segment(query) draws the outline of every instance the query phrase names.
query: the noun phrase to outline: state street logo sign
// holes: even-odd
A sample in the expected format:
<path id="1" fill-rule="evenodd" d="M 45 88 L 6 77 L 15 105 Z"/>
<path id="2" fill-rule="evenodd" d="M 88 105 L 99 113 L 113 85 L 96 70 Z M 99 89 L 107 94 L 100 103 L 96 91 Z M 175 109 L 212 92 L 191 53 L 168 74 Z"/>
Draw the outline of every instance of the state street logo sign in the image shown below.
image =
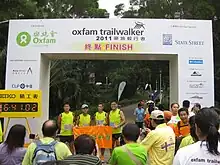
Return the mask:
<path id="1" fill-rule="evenodd" d="M 56 38 L 57 32 L 53 31 L 50 31 L 44 30 L 42 31 L 36 31 L 32 34 L 31 34 L 27 32 L 22 32 L 18 33 L 17 38 L 16 36 L 16 41 L 19 46 L 24 47 L 28 46 L 31 42 L 32 44 L 32 46 L 42 46 L 54 44 L 56 43 Z"/>
<path id="2" fill-rule="evenodd" d="M 31 41 L 31 35 L 27 32 L 20 32 L 17 37 L 16 40 L 18 45 L 22 47 L 24 47 L 28 45 Z"/>

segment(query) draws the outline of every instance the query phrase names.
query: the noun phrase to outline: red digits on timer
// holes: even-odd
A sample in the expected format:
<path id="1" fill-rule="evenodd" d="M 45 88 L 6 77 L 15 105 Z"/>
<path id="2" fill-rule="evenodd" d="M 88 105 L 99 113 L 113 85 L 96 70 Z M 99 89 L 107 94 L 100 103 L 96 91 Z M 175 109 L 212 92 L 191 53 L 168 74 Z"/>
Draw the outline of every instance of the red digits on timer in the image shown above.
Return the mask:
<path id="1" fill-rule="evenodd" d="M 33 104 L 32 107 L 32 111 L 36 111 L 37 107 L 37 104 Z"/>
<path id="2" fill-rule="evenodd" d="M 25 104 L 25 109 L 28 113 L 30 110 L 30 104 Z"/>
<path id="3" fill-rule="evenodd" d="M 6 113 L 9 109 L 8 104 L 4 104 L 4 110 Z"/>
<path id="4" fill-rule="evenodd" d="M 16 104 L 13 104 L 11 105 L 12 111 L 16 111 L 17 108 L 15 107 L 17 107 Z"/>

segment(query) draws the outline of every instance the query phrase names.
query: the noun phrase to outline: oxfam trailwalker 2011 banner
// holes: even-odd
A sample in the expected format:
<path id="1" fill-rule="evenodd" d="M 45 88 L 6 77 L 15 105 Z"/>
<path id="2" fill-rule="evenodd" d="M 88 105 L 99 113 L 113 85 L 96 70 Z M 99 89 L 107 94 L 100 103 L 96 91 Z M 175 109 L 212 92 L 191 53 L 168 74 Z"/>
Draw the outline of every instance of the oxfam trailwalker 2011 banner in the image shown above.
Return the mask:
<path id="1" fill-rule="evenodd" d="M 200 103 L 204 106 L 210 106 L 214 105 L 214 90 L 213 67 L 213 51 L 212 28 L 212 22 L 205 20 L 184 20 L 140 19 L 57 19 L 41 20 L 38 19 L 34 20 L 10 20 L 7 57 L 6 78 L 6 89 L 19 90 L 42 90 L 42 116 L 39 118 L 30 119 L 33 131 L 39 133 L 42 122 L 48 119 L 50 71 L 50 59 L 92 59 L 149 60 L 168 60 L 170 69 L 170 102 L 177 102 L 181 103 L 184 100 L 190 100 L 192 104 L 196 103 Z M 13 119 L 16 124 L 22 121 Z"/>

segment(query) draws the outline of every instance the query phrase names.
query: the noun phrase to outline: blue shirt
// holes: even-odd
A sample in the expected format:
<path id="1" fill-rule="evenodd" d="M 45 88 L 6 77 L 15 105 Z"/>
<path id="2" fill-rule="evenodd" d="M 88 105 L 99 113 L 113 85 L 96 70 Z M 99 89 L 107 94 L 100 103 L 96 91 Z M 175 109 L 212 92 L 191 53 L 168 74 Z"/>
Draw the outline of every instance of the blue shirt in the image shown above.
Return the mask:
<path id="1" fill-rule="evenodd" d="M 136 108 L 135 111 L 134 115 L 136 115 L 136 122 L 143 122 L 144 121 L 145 113 L 144 109 L 142 108 L 138 109 L 140 108 Z"/>

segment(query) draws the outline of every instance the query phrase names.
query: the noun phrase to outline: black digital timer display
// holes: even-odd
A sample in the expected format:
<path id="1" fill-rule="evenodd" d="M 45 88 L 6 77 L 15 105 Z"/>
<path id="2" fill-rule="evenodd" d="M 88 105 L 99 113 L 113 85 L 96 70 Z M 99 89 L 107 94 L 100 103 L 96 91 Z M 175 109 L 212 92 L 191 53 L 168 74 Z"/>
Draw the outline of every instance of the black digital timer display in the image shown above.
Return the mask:
<path id="1" fill-rule="evenodd" d="M 15 103 L 9 102 L 11 103 L 0 103 L 0 112 L 28 112 L 26 113 L 31 112 L 38 112 L 39 109 L 37 108 L 39 108 L 38 103 Z"/>

